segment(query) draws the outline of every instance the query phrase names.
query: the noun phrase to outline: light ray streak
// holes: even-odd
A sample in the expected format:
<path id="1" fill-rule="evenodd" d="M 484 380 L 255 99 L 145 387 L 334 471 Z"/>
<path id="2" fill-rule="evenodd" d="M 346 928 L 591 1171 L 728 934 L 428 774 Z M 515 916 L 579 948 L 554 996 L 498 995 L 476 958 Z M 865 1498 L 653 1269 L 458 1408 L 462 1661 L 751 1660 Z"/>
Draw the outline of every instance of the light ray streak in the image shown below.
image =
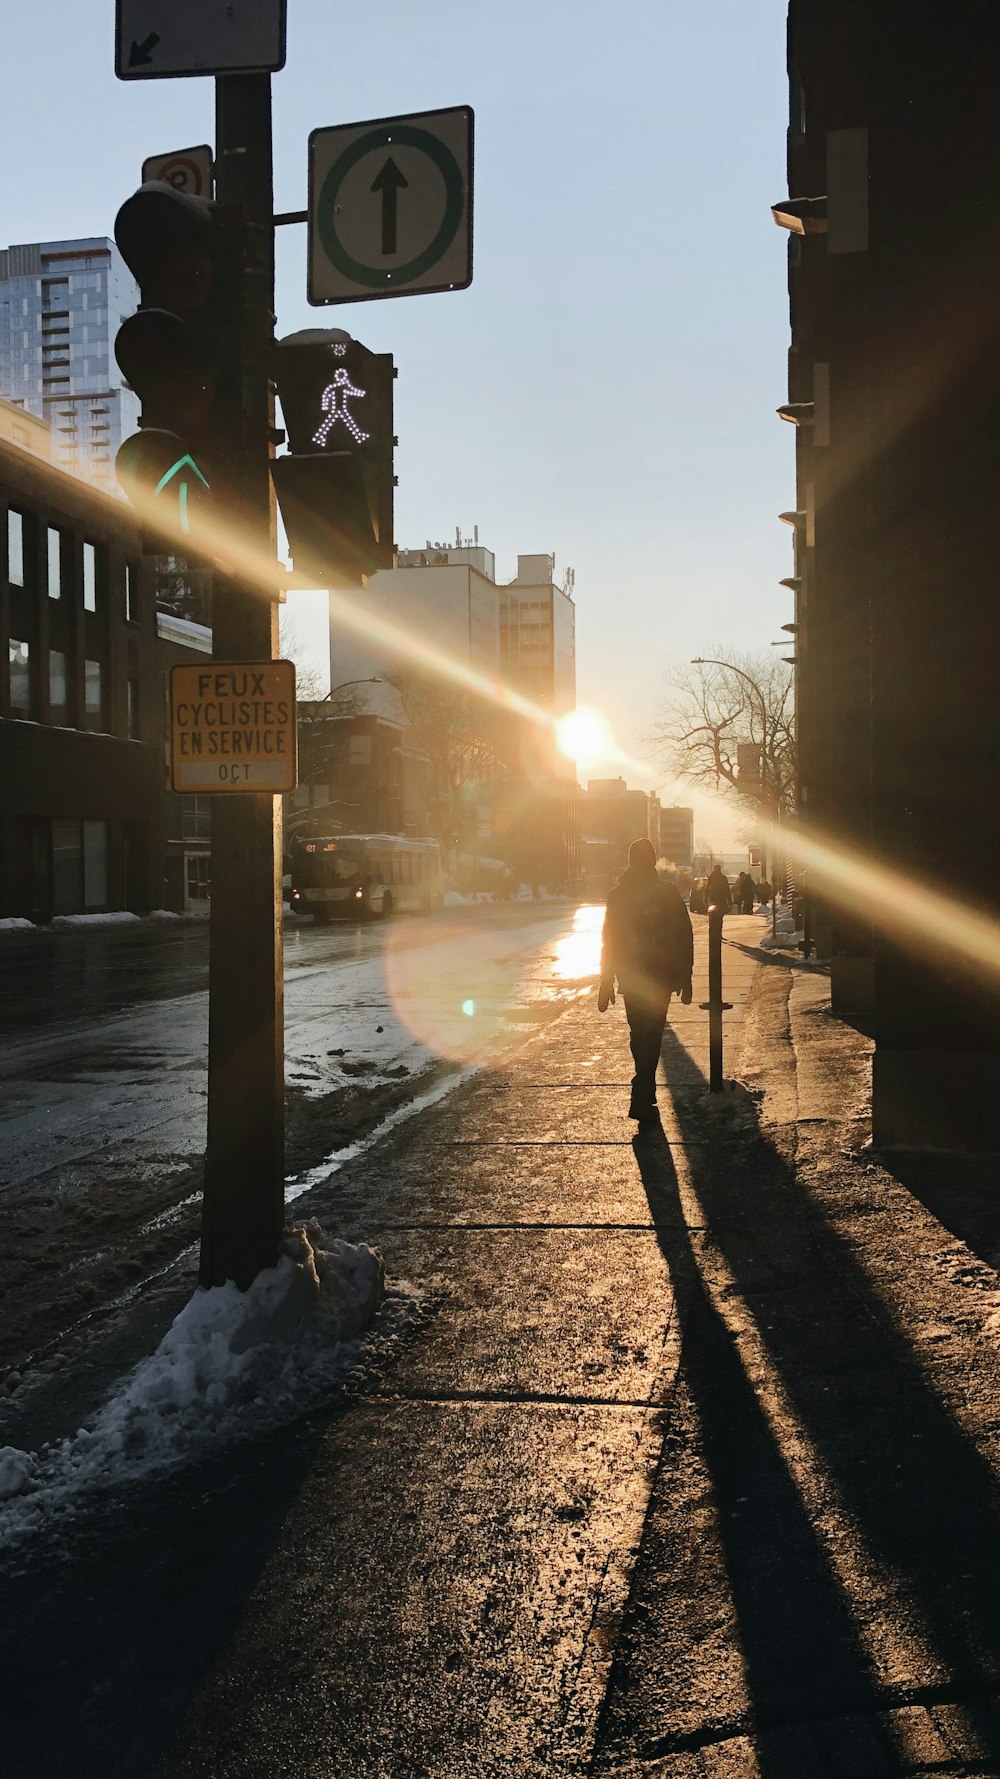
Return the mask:
<path id="1" fill-rule="evenodd" d="M 811 888 L 856 918 L 864 919 L 896 940 L 904 938 L 926 952 L 949 955 L 953 961 L 1000 977 L 1000 925 L 994 917 L 964 906 L 958 897 L 965 892 L 957 889 L 953 897 L 918 882 L 897 867 L 838 846 L 829 841 L 798 829 L 789 839 L 788 851 L 798 865 L 814 874 Z"/>
<path id="2" fill-rule="evenodd" d="M 501 681 L 499 677 L 487 675 L 443 649 L 400 620 L 387 618 L 375 608 L 376 595 L 329 589 L 329 621 L 397 656 L 405 656 L 435 675 L 554 734 L 560 718 Z M 282 598 L 286 591 L 315 591 L 315 579 L 285 568 L 270 551 L 213 514 L 199 511 L 197 519 L 197 554 L 209 559 L 214 570 L 240 579 L 267 599 Z M 179 553 L 191 553 L 191 539 L 179 524 L 172 526 L 160 499 L 135 495 L 131 498 L 140 516 L 155 530 L 171 539 Z M 648 777 L 648 765 L 631 759 L 612 740 L 607 757 L 643 778 Z"/>

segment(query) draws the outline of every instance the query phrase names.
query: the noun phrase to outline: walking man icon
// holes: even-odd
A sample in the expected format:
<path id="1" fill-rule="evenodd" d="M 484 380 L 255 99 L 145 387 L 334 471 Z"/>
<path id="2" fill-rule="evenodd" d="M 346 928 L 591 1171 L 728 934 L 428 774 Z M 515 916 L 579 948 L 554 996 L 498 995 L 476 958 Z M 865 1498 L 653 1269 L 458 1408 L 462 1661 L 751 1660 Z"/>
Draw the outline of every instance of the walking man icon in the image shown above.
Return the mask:
<path id="1" fill-rule="evenodd" d="M 332 382 L 327 385 L 322 394 L 321 404 L 324 417 L 313 437 L 313 442 L 321 446 L 325 444 L 330 433 L 336 424 L 342 423 L 358 444 L 366 442 L 369 436 L 358 424 L 349 407 L 349 400 L 363 397 L 367 392 L 353 385 L 346 367 L 340 366 L 335 370 Z"/>

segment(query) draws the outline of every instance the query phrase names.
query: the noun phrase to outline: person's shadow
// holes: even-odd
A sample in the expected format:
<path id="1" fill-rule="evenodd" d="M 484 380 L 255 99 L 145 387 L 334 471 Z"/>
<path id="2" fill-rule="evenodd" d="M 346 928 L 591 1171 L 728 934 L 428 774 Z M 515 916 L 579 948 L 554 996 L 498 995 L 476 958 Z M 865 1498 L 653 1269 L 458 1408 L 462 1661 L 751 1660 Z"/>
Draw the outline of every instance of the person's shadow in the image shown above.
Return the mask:
<path id="1" fill-rule="evenodd" d="M 640 1754 L 649 1760 L 751 1732 L 763 1779 L 806 1779 L 801 1746 L 789 1728 L 809 1724 L 818 1746 L 842 1751 L 844 1774 L 902 1771 L 883 1714 L 897 1706 L 960 1699 L 995 1689 L 1000 1671 L 1000 1500 L 994 1475 L 928 1380 L 901 1326 L 815 1194 L 762 1131 L 752 1099 L 743 1094 L 735 1107 L 710 1102 L 704 1077 L 668 1027 L 663 1058 L 671 1095 L 667 1132 L 644 1133 L 634 1140 L 636 1159 L 675 1293 L 681 1333 L 680 1387 L 690 1394 L 713 1487 L 716 1517 L 745 1669 L 747 1704 L 743 1716 L 687 1736 L 648 1733 Z M 785 1454 L 802 1436 L 829 1484 L 846 1537 L 819 1538 Z M 730 1283 L 706 1282 L 683 1215 L 670 1141 L 684 1146 L 685 1163 L 701 1210 L 696 1220 L 716 1250 Z M 754 1320 L 766 1368 L 777 1383 L 765 1410 L 722 1305 L 732 1293 Z M 628 1662 L 615 1658 L 603 1724 L 627 1720 Z M 851 1546 L 868 1551 L 880 1579 L 881 1622 L 851 1561 Z M 1000 1721 L 983 1703 L 970 1705 L 984 1754 L 1000 1755 Z M 928 1648 L 927 1665 L 907 1670 L 904 1649 Z M 651 1526 L 658 1510 L 655 1494 L 642 1550 L 656 1548 Z M 886 1624 L 885 1598 L 900 1600 L 896 1622 Z M 633 1588 L 644 1584 L 641 1554 Z"/>

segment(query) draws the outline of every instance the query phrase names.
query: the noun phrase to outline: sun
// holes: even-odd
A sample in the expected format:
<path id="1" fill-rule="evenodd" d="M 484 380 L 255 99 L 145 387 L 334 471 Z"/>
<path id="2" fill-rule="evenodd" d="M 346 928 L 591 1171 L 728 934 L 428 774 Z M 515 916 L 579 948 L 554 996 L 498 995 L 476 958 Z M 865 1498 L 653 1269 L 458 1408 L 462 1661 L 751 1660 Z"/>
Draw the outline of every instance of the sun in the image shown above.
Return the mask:
<path id="1" fill-rule="evenodd" d="M 556 731 L 559 748 L 568 757 L 584 767 L 596 760 L 607 757 L 611 749 L 611 735 L 604 717 L 596 710 L 585 706 L 577 708 L 558 722 Z"/>

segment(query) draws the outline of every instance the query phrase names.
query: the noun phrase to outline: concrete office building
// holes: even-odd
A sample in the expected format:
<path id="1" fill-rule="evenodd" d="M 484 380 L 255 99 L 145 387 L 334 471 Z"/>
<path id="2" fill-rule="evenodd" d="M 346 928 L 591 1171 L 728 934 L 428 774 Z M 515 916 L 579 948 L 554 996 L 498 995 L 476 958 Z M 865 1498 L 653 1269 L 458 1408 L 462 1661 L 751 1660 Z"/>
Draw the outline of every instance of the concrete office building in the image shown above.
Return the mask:
<path id="1" fill-rule="evenodd" d="M 54 464 L 115 495 L 114 461 L 120 443 L 137 428 L 139 409 L 137 398 L 124 386 L 114 358 L 113 344 L 120 322 L 138 306 L 139 290 L 113 242 L 100 238 L 15 245 L 0 251 L 0 397 L 50 425 Z"/>
<path id="2" fill-rule="evenodd" d="M 669 866 L 673 866 L 680 870 L 689 870 L 693 864 L 694 848 L 694 811 L 691 807 L 677 806 L 659 808 L 659 833 L 658 848 L 659 856 Z"/>
<path id="3" fill-rule="evenodd" d="M 519 555 L 515 580 L 500 588 L 500 662 L 503 681 L 555 721 L 573 710 L 576 702 L 574 574 L 569 568 L 564 586 L 556 586 L 553 555 Z M 521 730 L 522 770 L 531 775 L 565 776 L 568 770 L 566 759 L 559 752 L 552 729 L 523 723 Z"/>
<path id="4" fill-rule="evenodd" d="M 409 633 L 456 662 L 493 678 L 500 667 L 499 601 L 493 552 L 477 545 L 451 546 L 429 544 L 422 550 L 399 550 L 395 568 L 379 571 L 370 578 L 365 596 L 381 621 L 402 626 L 399 646 L 360 637 L 337 623 L 337 599 L 331 599 L 330 640 L 331 687 L 349 680 L 375 676 L 410 660 L 406 638 Z"/>

